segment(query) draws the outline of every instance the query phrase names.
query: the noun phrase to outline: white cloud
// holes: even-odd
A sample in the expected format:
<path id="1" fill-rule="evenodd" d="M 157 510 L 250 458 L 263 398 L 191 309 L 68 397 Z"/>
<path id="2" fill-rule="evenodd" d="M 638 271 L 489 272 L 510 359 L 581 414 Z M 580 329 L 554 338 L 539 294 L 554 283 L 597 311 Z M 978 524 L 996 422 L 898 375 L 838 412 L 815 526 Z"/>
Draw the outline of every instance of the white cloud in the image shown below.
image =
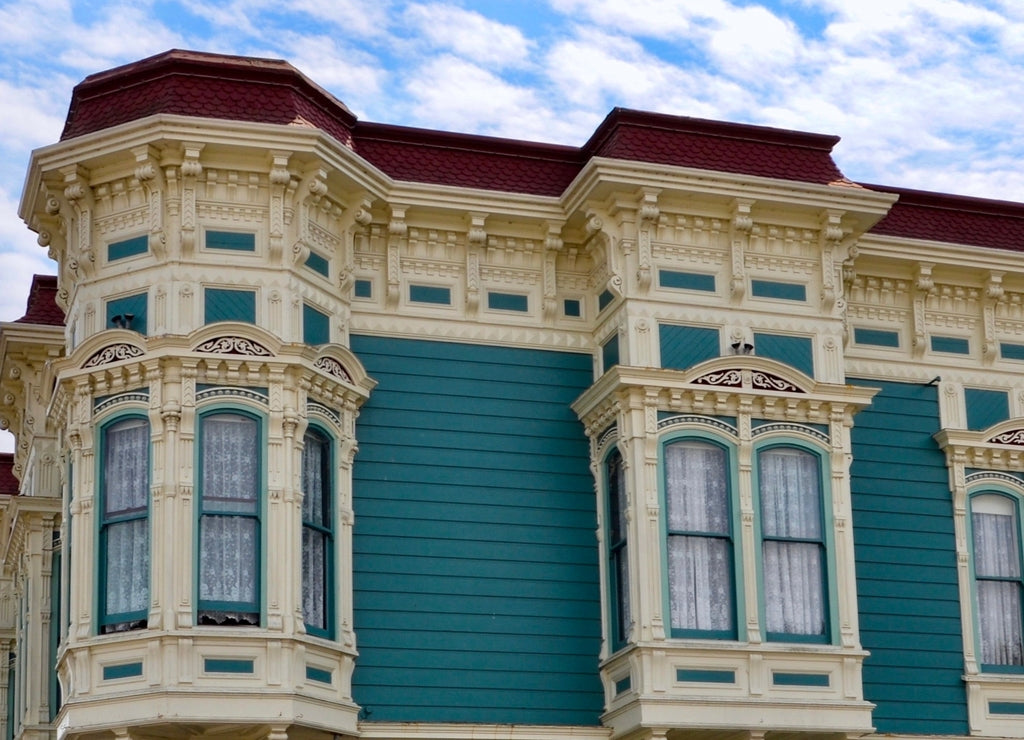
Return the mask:
<path id="1" fill-rule="evenodd" d="M 494 67 L 519 66 L 528 62 L 533 46 L 518 28 L 491 20 L 479 13 L 470 11 L 448 4 L 413 4 L 405 10 L 405 18 L 430 44 L 442 51 L 449 51 L 481 66 Z"/>

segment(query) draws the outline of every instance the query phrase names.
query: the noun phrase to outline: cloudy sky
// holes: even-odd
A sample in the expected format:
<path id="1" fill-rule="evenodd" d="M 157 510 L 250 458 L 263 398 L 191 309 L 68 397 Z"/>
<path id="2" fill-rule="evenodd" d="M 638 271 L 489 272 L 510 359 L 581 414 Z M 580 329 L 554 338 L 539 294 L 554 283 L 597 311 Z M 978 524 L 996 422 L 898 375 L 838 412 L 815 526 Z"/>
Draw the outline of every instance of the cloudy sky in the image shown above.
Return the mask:
<path id="1" fill-rule="evenodd" d="M 123 3 L 91 0 L 0 0 L 0 303 L 0 322 L 22 316 L 30 274 L 55 270 L 16 213 L 30 150 L 58 140 L 73 86 L 87 75 L 175 47 L 287 59 L 365 120 L 581 145 L 611 108 L 618 106 L 841 135 L 835 156 L 845 174 L 855 180 L 1024 201 L 1024 1 L 1011 0 L 449 0 L 444 2 L 388 0 L 138 0 Z"/>

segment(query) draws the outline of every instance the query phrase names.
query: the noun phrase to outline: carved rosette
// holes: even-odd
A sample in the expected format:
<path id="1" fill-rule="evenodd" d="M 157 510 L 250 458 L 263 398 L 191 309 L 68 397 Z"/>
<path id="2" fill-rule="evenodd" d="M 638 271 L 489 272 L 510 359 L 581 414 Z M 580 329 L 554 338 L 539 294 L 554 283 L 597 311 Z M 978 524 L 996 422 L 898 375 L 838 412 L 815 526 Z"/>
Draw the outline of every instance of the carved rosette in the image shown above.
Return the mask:
<path id="1" fill-rule="evenodd" d="M 86 368 L 90 368 L 123 360 L 131 359 L 143 355 L 144 351 L 137 346 L 126 343 L 117 343 L 105 347 L 92 354 L 81 367 Z"/>
<path id="2" fill-rule="evenodd" d="M 235 336 L 225 336 L 208 340 L 197 346 L 194 351 L 221 354 L 229 354 L 268 357 L 274 356 L 272 352 L 262 345 L 247 338 Z"/>

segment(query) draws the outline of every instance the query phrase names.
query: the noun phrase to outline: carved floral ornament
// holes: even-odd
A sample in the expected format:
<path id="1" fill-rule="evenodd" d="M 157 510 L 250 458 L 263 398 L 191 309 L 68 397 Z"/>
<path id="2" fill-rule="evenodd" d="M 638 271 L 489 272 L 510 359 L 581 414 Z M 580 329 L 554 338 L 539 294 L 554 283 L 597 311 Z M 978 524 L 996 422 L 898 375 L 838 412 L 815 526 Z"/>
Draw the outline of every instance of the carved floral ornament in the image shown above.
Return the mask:
<path id="1" fill-rule="evenodd" d="M 135 358 L 145 354 L 142 349 L 134 345 L 126 343 L 115 343 L 102 348 L 89 357 L 82 366 L 84 368 L 90 368 L 123 360 Z"/>
<path id="2" fill-rule="evenodd" d="M 987 441 L 990 443 L 1017 446 L 1024 446 L 1024 429 L 1018 428 L 1005 431 L 992 437 Z"/>
<path id="3" fill-rule="evenodd" d="M 213 353 L 265 357 L 272 357 L 273 353 L 263 345 L 247 338 L 236 336 L 225 336 L 215 338 L 205 341 L 196 347 L 194 351 Z"/>
<path id="4" fill-rule="evenodd" d="M 340 361 L 332 357 L 325 356 L 316 360 L 314 366 L 318 369 L 343 381 L 349 383 L 353 382 L 350 374 L 345 368 Z"/>
<path id="5" fill-rule="evenodd" d="M 693 383 L 699 385 L 720 386 L 734 388 L 740 388 L 748 385 L 755 389 L 782 392 L 804 393 L 804 390 L 798 387 L 789 381 L 775 374 L 758 370 L 749 370 L 749 383 L 744 383 L 744 375 L 747 371 L 739 369 L 727 369 L 712 372 L 694 379 Z"/>

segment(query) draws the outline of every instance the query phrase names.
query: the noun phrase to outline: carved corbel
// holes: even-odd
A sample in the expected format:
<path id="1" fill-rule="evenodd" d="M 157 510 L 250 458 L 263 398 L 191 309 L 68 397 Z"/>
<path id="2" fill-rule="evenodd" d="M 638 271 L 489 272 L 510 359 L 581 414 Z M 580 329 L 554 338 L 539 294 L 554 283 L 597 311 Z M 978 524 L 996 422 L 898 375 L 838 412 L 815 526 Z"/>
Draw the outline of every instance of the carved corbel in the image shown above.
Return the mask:
<path id="1" fill-rule="evenodd" d="M 934 263 L 919 263 L 916 270 L 912 308 L 913 317 L 912 352 L 915 357 L 922 357 L 925 351 L 927 339 L 926 324 L 926 310 L 928 296 L 934 294 L 935 288 L 932 272 Z"/>
<path id="2" fill-rule="evenodd" d="M 732 217 L 730 221 L 730 244 L 732 273 L 730 283 L 731 296 L 734 303 L 741 302 L 746 292 L 746 284 L 747 280 L 745 264 L 745 255 L 749 245 L 749 240 L 753 225 L 753 220 L 751 210 L 755 201 L 737 198 L 733 202 Z"/>
<path id="3" fill-rule="evenodd" d="M 367 228 L 372 222 L 372 199 L 365 194 L 354 208 L 349 208 L 345 213 L 345 220 L 341 229 L 342 236 L 341 253 L 338 257 L 339 263 L 339 275 L 338 284 L 342 295 L 347 296 L 351 293 L 354 283 L 355 259 L 355 240 L 367 233 Z"/>
<path id="4" fill-rule="evenodd" d="M 647 291 L 651 285 L 653 272 L 652 263 L 652 233 L 656 228 L 660 212 L 658 201 L 660 190 L 649 188 L 642 188 L 640 192 L 640 202 L 638 206 L 638 262 L 637 273 L 638 287 L 643 291 Z"/>
<path id="5" fill-rule="evenodd" d="M 150 252 L 156 257 L 161 259 L 166 256 L 166 237 L 164 231 L 164 195 L 166 183 L 160 163 L 159 151 L 149 144 L 131 149 L 136 161 L 135 175 L 147 196 L 148 206 L 148 240 Z"/>
<path id="6" fill-rule="evenodd" d="M 94 195 L 90 185 L 88 170 L 78 165 L 72 165 L 61 169 L 64 185 L 64 197 L 71 204 L 76 216 L 76 225 L 69 240 L 73 253 L 67 255 L 70 264 L 73 259 L 75 263 L 73 268 L 80 276 L 89 277 L 95 272 L 95 256 L 92 244 L 92 225 L 94 206 Z"/>
<path id="7" fill-rule="evenodd" d="M 180 165 L 181 181 L 181 204 L 180 208 L 181 232 L 181 247 L 183 255 L 189 255 L 195 250 L 195 237 L 197 217 L 196 198 L 197 179 L 202 173 L 202 165 L 199 160 L 200 155 L 204 147 L 202 143 L 186 142 L 183 146 L 183 158 Z"/>
<path id="8" fill-rule="evenodd" d="M 543 299 L 542 312 L 544 320 L 548 323 L 552 323 L 558 315 L 557 296 L 557 277 L 556 268 L 557 258 L 564 245 L 561 235 L 562 224 L 557 222 L 548 222 L 545 224 L 546 234 L 544 240 L 545 248 L 543 270 Z"/>
<path id="9" fill-rule="evenodd" d="M 328 192 L 328 187 L 326 181 L 328 174 L 327 170 L 321 167 L 315 167 L 305 173 L 298 185 L 290 188 L 289 192 L 295 194 L 295 198 L 298 202 L 293 206 L 289 206 L 289 210 L 298 211 L 297 238 L 291 249 L 292 264 L 303 265 L 310 256 L 312 238 L 311 227 L 313 210 L 317 208 Z M 294 185 L 289 173 L 288 185 Z M 278 174 L 279 178 L 283 180 L 283 175 Z"/>
<path id="10" fill-rule="evenodd" d="M 290 221 L 290 216 L 292 209 L 289 195 L 294 192 L 295 187 L 292 182 L 293 178 L 288 166 L 292 152 L 276 150 L 269 153 L 270 162 L 269 175 L 270 192 L 269 211 L 269 256 L 272 263 L 277 263 L 283 255 L 286 223 L 286 208 L 289 213 L 287 220 Z"/>
<path id="11" fill-rule="evenodd" d="M 487 242 L 487 233 L 485 227 L 487 214 L 475 212 L 468 214 L 467 219 L 466 293 L 466 306 L 467 316 L 475 316 L 479 308 L 481 287 L 480 268 L 480 255 Z"/>
<path id="12" fill-rule="evenodd" d="M 408 206 L 392 204 L 388 227 L 386 305 L 390 308 L 396 308 L 400 302 L 401 284 L 401 255 L 407 244 L 408 227 L 405 221 L 405 216 Z"/>
<path id="13" fill-rule="evenodd" d="M 604 286 L 598 284 L 597 288 L 606 289 L 616 296 L 621 296 L 623 292 L 623 281 L 618 263 L 612 248 L 612 238 L 604 229 L 605 225 L 603 217 L 592 211 L 588 211 L 586 215 L 584 247 L 590 252 L 597 267 L 597 279 L 601 280 L 600 268 L 604 267 Z"/>
<path id="14" fill-rule="evenodd" d="M 842 309 L 843 304 L 841 289 L 841 283 L 838 279 L 835 263 L 835 257 L 839 250 L 844 233 L 841 223 L 843 212 L 835 210 L 826 210 L 821 217 L 820 233 L 821 272 L 822 286 L 821 297 L 823 310 L 830 312 L 836 308 Z"/>
<path id="15" fill-rule="evenodd" d="M 1003 284 L 1004 271 L 991 271 L 986 284 L 983 303 L 983 355 L 986 361 L 993 361 L 999 354 L 999 349 L 995 321 L 998 304 L 1003 298 L 1005 291 Z"/>

